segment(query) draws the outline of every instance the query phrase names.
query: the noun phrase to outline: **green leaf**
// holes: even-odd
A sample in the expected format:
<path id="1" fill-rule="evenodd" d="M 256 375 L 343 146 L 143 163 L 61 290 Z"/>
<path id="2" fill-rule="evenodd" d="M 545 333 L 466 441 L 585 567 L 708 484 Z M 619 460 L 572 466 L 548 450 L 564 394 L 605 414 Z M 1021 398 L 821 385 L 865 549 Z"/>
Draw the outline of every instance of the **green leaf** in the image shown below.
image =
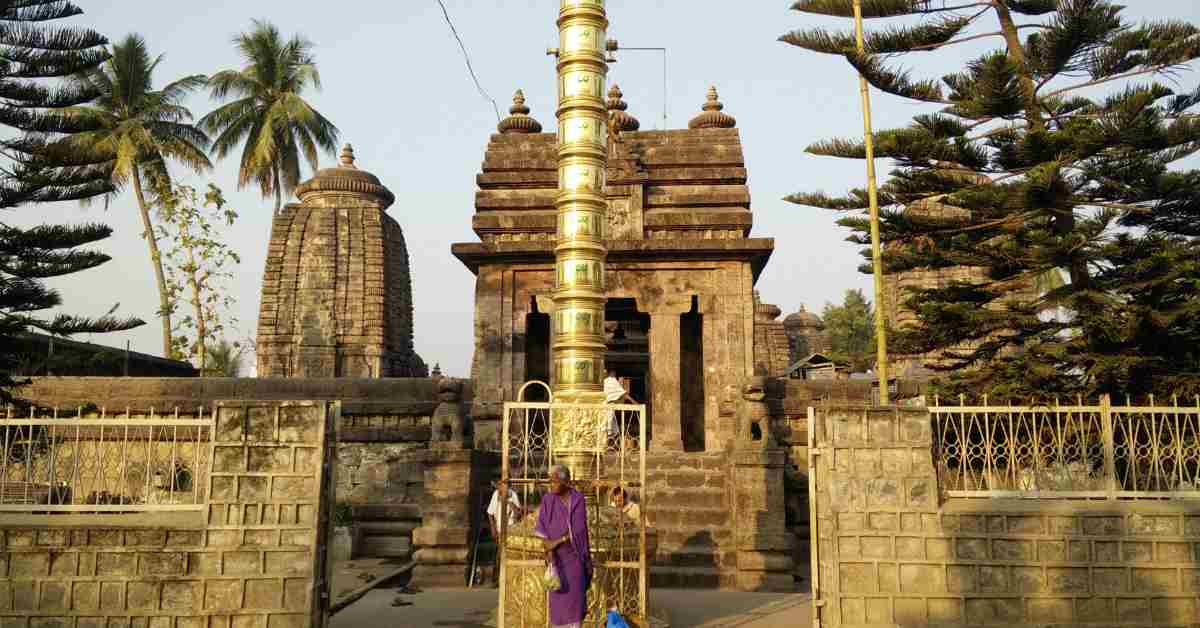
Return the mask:
<path id="1" fill-rule="evenodd" d="M 885 68 L 878 56 L 853 54 L 846 55 L 847 59 L 871 85 L 884 92 L 918 101 L 940 103 L 944 102 L 942 91 L 936 82 L 931 80 L 914 82 L 909 77 L 909 72 Z"/>
<path id="2" fill-rule="evenodd" d="M 900 16 L 927 12 L 929 4 L 926 0 L 862 0 L 862 14 L 864 18 L 874 18 Z M 792 5 L 791 9 L 800 12 L 840 17 L 854 17 L 853 0 L 798 0 Z"/>
<path id="3" fill-rule="evenodd" d="M 911 27 L 890 27 L 884 30 L 864 34 L 864 47 L 867 53 L 878 54 L 936 50 L 951 40 L 970 24 L 972 18 L 955 18 Z M 853 52 L 857 47 L 855 35 L 851 33 L 835 33 L 821 29 L 796 30 L 782 36 L 780 41 L 816 52 L 843 55 Z"/>
<path id="4" fill-rule="evenodd" d="M 1058 10 L 1059 0 L 1006 0 L 1006 4 L 1011 11 L 1026 15 L 1041 15 L 1053 12 Z"/>

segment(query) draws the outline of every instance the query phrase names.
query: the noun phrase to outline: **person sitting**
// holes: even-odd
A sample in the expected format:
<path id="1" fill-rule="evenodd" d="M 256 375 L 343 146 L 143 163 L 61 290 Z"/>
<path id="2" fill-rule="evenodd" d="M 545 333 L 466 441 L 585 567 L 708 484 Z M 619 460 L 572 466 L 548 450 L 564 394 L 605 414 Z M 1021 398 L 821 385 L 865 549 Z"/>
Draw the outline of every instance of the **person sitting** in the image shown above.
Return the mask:
<path id="1" fill-rule="evenodd" d="M 627 492 L 620 486 L 614 486 L 611 491 L 610 498 L 610 505 L 615 508 L 620 512 L 629 520 L 636 524 L 640 524 L 641 513 L 639 504 L 629 499 Z"/>

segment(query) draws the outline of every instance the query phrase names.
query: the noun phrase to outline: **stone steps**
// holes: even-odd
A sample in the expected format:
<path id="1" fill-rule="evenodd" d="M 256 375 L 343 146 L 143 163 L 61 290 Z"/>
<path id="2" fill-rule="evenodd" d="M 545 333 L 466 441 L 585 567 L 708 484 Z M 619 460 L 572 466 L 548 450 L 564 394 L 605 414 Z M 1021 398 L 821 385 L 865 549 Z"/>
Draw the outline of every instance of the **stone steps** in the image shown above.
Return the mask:
<path id="1" fill-rule="evenodd" d="M 411 536 L 414 529 L 420 527 L 420 522 L 411 520 L 402 520 L 400 521 L 362 521 L 356 522 L 356 527 L 366 535 L 385 536 Z"/>
<path id="2" fill-rule="evenodd" d="M 709 544 L 688 544 L 678 547 L 664 547 L 660 545 L 656 554 L 653 558 L 652 564 L 658 566 L 688 568 L 698 567 L 720 569 L 724 566 L 728 567 L 736 564 L 736 552 L 729 550 L 724 550 Z"/>
<path id="3" fill-rule="evenodd" d="M 735 586 L 736 577 L 734 572 L 724 572 L 715 568 L 699 567 L 671 567 L 651 566 L 650 571 L 650 586 L 661 588 L 729 589 Z"/>
<path id="4" fill-rule="evenodd" d="M 412 515 L 420 515 L 415 505 L 386 505 L 355 506 L 355 515 L 361 517 L 355 524 L 359 534 L 358 557 L 367 558 L 410 558 L 414 552 L 412 540 L 413 530 L 420 526 L 420 520 Z"/>
<path id="5" fill-rule="evenodd" d="M 411 537 L 398 536 L 366 535 L 361 538 L 360 552 L 363 557 L 374 558 L 407 558 L 411 557 L 413 550 Z"/>
<path id="6" fill-rule="evenodd" d="M 733 588 L 736 583 L 736 550 L 733 532 L 733 511 L 729 491 L 729 456 L 723 453 L 654 452 L 647 456 L 645 513 L 658 535 L 658 548 L 651 564 L 651 585 L 659 587 L 690 588 Z"/>

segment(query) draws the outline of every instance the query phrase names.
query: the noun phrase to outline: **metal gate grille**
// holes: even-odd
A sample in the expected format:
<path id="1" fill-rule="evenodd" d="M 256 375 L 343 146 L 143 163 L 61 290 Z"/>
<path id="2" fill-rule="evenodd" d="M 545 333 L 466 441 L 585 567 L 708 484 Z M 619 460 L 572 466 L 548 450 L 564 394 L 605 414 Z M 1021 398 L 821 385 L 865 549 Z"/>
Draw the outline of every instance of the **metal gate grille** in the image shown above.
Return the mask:
<path id="1" fill-rule="evenodd" d="M 574 404 L 513 402 L 504 405 L 502 477 L 518 495 L 522 508 L 511 525 L 508 501 L 500 504 L 501 570 L 499 628 L 543 628 L 549 625 L 546 591 L 540 580 L 545 566 L 541 541 L 533 533 L 538 506 L 548 487 L 547 472 L 552 465 L 564 464 L 571 468 L 573 484 L 587 498 L 587 515 L 595 575 L 588 596 L 588 613 L 584 625 L 600 624 L 609 608 L 617 608 L 632 626 L 647 626 L 647 557 L 656 547 L 655 537 L 646 533 L 646 440 L 645 405 Z M 636 521 L 609 505 L 610 491 L 619 485 L 641 509 Z"/>

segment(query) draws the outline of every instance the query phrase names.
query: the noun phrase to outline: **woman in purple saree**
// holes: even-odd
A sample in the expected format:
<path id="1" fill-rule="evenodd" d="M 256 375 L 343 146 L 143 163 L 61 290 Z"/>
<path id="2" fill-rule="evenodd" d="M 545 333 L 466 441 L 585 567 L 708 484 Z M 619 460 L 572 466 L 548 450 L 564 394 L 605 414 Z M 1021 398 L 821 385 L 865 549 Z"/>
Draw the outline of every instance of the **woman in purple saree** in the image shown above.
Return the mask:
<path id="1" fill-rule="evenodd" d="M 549 593 L 549 611 L 551 628 L 579 628 L 587 613 L 587 591 L 592 581 L 593 571 L 591 561 L 585 497 L 570 485 L 570 471 L 562 465 L 556 465 L 549 470 L 550 491 L 543 496 L 534 533 L 543 539 L 547 562 L 554 565 L 562 585 L 559 591 Z"/>

